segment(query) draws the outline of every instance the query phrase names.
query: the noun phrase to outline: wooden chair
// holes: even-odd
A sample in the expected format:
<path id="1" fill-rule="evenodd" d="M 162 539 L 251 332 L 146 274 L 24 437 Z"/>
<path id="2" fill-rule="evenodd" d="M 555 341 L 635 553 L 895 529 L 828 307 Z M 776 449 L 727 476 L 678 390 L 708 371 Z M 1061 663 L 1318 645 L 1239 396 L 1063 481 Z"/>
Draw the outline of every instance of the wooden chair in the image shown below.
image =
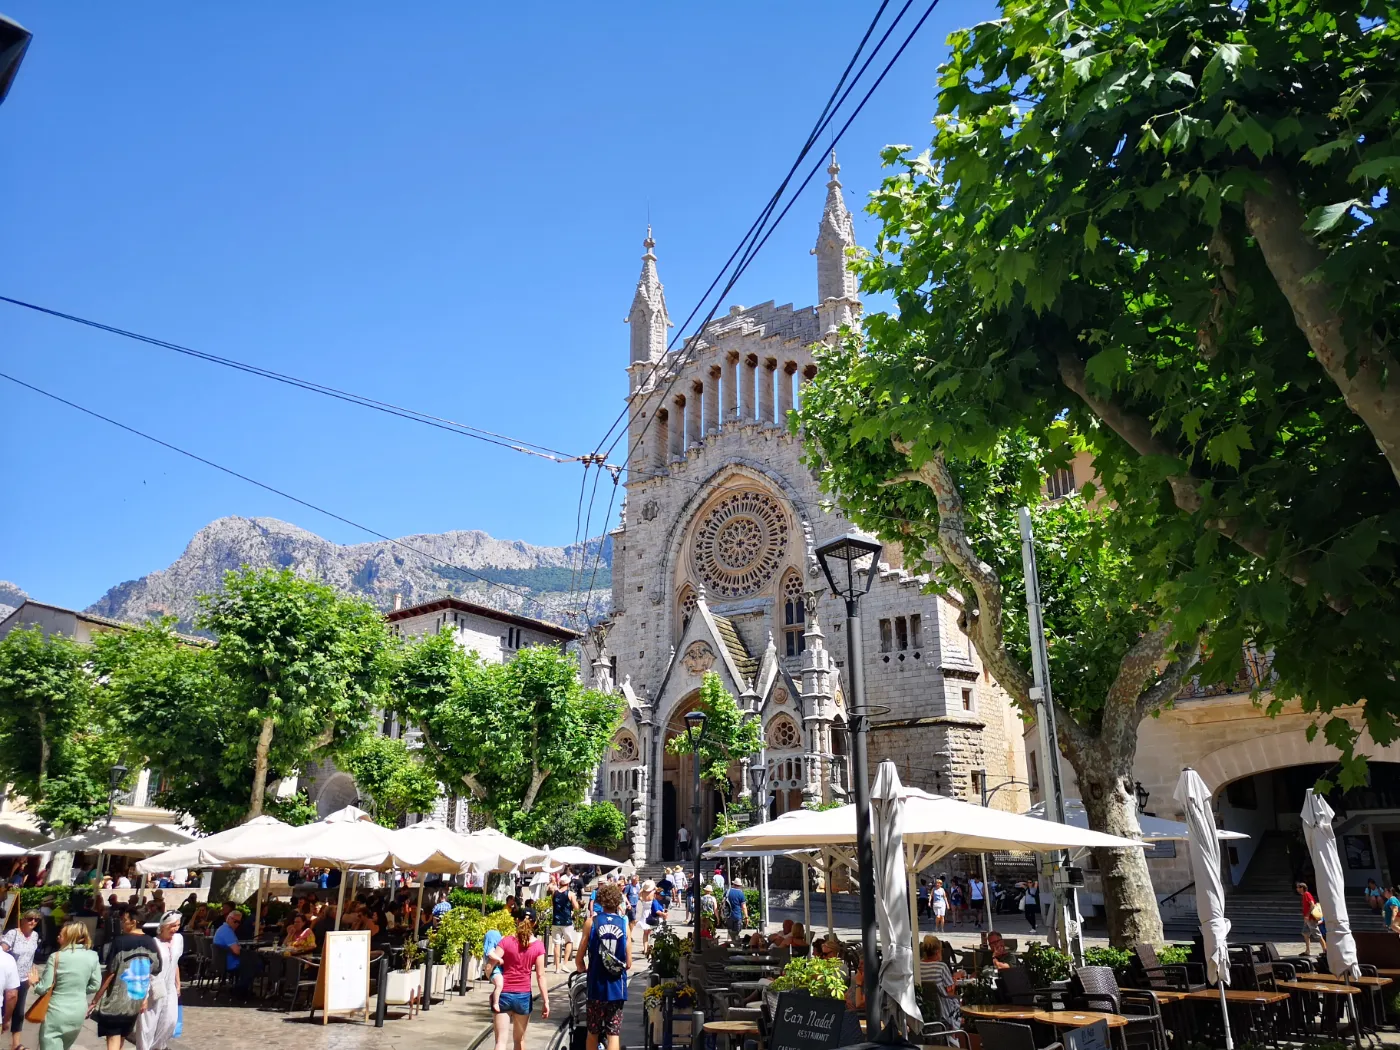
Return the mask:
<path id="1" fill-rule="evenodd" d="M 1143 1046 L 1151 1050 L 1166 1050 L 1164 1030 L 1159 1043 L 1158 1032 L 1161 1027 L 1160 1014 L 1155 998 L 1147 992 L 1147 1014 L 1140 1013 L 1143 1007 L 1140 1001 L 1135 1001 L 1133 1011 L 1127 1008 L 1112 967 L 1104 966 L 1088 966 L 1075 969 L 1071 982 L 1070 1001 L 1075 1008 L 1119 1014 L 1129 1018 L 1124 1034 L 1126 1046 Z"/>
<path id="2" fill-rule="evenodd" d="M 1141 988 L 1187 992 L 1199 990 L 1207 987 L 1203 972 L 1197 964 L 1165 965 L 1158 960 L 1154 947 L 1149 944 L 1138 944 L 1134 949 L 1133 969 L 1137 984 Z"/>
<path id="3" fill-rule="evenodd" d="M 977 1031 L 983 1050 L 1062 1050 L 1063 1043 L 1057 1041 L 1044 1047 L 1037 1047 L 1031 1027 L 1027 1025 L 1005 1022 L 978 1020 Z"/>

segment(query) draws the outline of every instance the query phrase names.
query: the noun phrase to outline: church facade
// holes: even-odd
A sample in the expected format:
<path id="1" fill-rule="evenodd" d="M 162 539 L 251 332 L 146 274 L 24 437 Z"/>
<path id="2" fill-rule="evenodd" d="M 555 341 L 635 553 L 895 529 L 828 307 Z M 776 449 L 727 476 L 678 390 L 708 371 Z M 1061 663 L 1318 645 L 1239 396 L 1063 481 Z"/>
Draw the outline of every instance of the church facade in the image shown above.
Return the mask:
<path id="1" fill-rule="evenodd" d="M 619 691 L 627 701 L 627 715 L 599 772 L 594 795 L 616 803 L 631 820 L 630 854 L 638 865 L 674 859 L 681 826 L 695 839 L 709 835 L 722 800 L 709 784 L 702 787 L 700 828 L 692 827 L 693 775 L 690 756 L 666 755 L 666 741 L 682 732 L 705 672 L 715 671 L 748 716 L 761 721 L 765 750 L 753 759 L 769 769 L 770 815 L 811 803 L 844 799 L 849 791 L 844 606 L 829 595 L 814 553 L 816 546 L 852 528 L 822 493 L 785 421 L 816 371 L 812 348 L 858 322 L 862 306 L 846 260 L 855 237 L 834 158 L 816 245 L 817 306 L 733 306 L 679 349 L 667 352 L 669 317 L 650 230 L 630 314 L 628 479 L 621 523 L 613 533 L 613 600 L 610 615 L 584 646 L 585 671 L 599 688 Z M 923 592 L 927 580 L 902 570 L 898 545 L 888 545 L 862 604 L 867 701 L 874 709 L 868 741 L 872 774 L 880 759 L 893 758 L 905 783 L 972 801 L 980 800 L 983 776 L 989 787 L 1026 779 L 1021 724 L 1003 691 L 988 677 L 948 601 Z M 731 770 L 731 801 L 751 811 L 747 761 Z M 1010 785 L 995 796 L 998 808 L 1025 809 L 1021 787 Z"/>

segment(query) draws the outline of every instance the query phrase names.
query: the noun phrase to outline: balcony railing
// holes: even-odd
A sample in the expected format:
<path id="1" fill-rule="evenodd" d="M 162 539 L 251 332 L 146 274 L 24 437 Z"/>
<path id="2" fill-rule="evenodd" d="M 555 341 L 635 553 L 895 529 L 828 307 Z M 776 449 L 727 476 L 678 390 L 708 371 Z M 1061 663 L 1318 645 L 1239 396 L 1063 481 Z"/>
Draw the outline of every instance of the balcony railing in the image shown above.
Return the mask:
<path id="1" fill-rule="evenodd" d="M 1260 652 L 1252 647 L 1246 647 L 1243 652 L 1243 667 L 1232 681 L 1202 685 L 1199 678 L 1190 679 L 1179 694 L 1178 699 L 1193 699 L 1252 693 L 1257 688 L 1268 688 L 1272 680 L 1272 655 Z"/>

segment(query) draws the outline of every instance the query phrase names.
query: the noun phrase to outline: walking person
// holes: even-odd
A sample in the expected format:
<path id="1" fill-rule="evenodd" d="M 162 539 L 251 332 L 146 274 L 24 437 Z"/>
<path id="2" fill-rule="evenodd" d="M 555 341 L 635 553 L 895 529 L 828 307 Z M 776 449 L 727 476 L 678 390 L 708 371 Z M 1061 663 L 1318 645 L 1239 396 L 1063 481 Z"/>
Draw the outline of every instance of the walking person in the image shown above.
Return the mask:
<path id="1" fill-rule="evenodd" d="M 179 966 L 184 944 L 180 929 L 182 917 L 179 911 L 167 911 L 159 920 L 156 945 L 160 958 L 160 965 L 151 985 L 150 1003 L 137 1022 L 135 1041 L 138 1050 L 168 1050 L 170 1041 L 174 1036 L 179 1017 L 179 1001 L 181 989 Z"/>
<path id="2" fill-rule="evenodd" d="M 534 936 L 534 922 L 531 913 L 517 906 L 511 913 L 516 925 L 515 935 L 503 938 L 487 959 L 487 966 L 501 966 L 503 971 L 502 990 L 498 997 L 497 1011 L 510 1015 L 514 1050 L 523 1050 L 533 1007 L 530 979 L 534 976 L 542 1001 L 543 1019 L 550 1019 L 550 1007 L 544 957 L 545 949 L 543 941 Z"/>
<path id="3" fill-rule="evenodd" d="M 973 919 L 976 928 L 982 929 L 985 907 L 984 887 L 980 878 L 974 875 L 969 881 L 969 890 L 971 906 L 973 913 Z"/>
<path id="4" fill-rule="evenodd" d="M 161 973 L 161 956 L 154 938 L 142 932 L 135 913 L 129 905 L 118 905 L 123 931 L 109 945 L 105 989 L 99 998 L 93 1015 L 97 1025 L 97 1035 L 106 1039 L 107 1050 L 121 1050 L 123 1041 L 131 1037 L 140 1014 L 150 1006 L 153 979 Z"/>
<path id="5" fill-rule="evenodd" d="M 935 932 L 945 932 L 946 920 L 946 915 L 948 907 L 948 895 L 945 889 L 942 879 L 935 879 L 931 895 L 931 905 L 935 921 Z"/>
<path id="6" fill-rule="evenodd" d="M 566 874 L 559 877 L 558 884 L 552 894 L 552 923 L 550 931 L 550 942 L 553 947 L 553 963 L 556 973 L 562 972 L 562 965 L 570 961 L 572 956 L 575 930 L 574 925 L 574 912 L 579 905 L 570 887 L 570 877 Z"/>
<path id="7" fill-rule="evenodd" d="M 1314 937 L 1318 940 L 1321 952 L 1326 950 L 1325 932 L 1322 909 L 1316 899 L 1309 891 L 1305 882 L 1299 881 L 1294 888 L 1301 898 L 1302 928 L 1304 947 L 1304 957 L 1311 955 L 1311 941 Z"/>
<path id="8" fill-rule="evenodd" d="M 684 861 L 690 860 L 690 832 L 683 823 L 678 830 L 677 835 L 677 842 L 680 858 Z"/>
<path id="9" fill-rule="evenodd" d="M 731 945 L 736 945 L 740 942 L 741 931 L 748 925 L 749 917 L 746 895 L 742 887 L 742 880 L 736 876 L 731 887 L 724 893 L 725 907 L 725 922 L 729 933 Z"/>
<path id="10" fill-rule="evenodd" d="M 954 925 L 961 925 L 964 920 L 964 891 L 960 882 L 954 877 L 950 891 L 950 904 Z"/>
<path id="11" fill-rule="evenodd" d="M 103 985 L 102 964 L 96 952 L 92 950 L 92 941 L 86 925 L 80 922 L 69 922 L 60 931 L 57 951 L 52 954 L 44 965 L 31 971 L 32 993 L 36 999 L 51 989 L 53 993 L 39 1031 L 38 1050 L 68 1050 L 74 1045 L 87 1017 L 90 997 Z"/>
<path id="12" fill-rule="evenodd" d="M 582 930 L 586 948 L 578 953 L 576 969 L 587 974 L 587 1050 L 597 1050 L 603 1041 L 607 1050 L 620 1050 L 620 1033 L 627 996 L 628 975 L 633 961 L 627 921 L 620 913 L 622 894 L 617 884 L 608 884 L 599 889 L 598 900 L 602 910 L 592 915 Z"/>
<path id="13" fill-rule="evenodd" d="M 1024 891 L 1022 899 L 1022 908 L 1031 933 L 1036 934 L 1039 916 L 1038 880 L 1031 880 L 1020 884 Z"/>
<path id="14" fill-rule="evenodd" d="M 21 915 L 18 925 L 0 936 L 0 948 L 12 958 L 15 966 L 15 977 L 18 983 L 13 1009 L 9 1014 L 9 1028 L 11 1035 L 11 1050 L 21 1050 L 21 1037 L 31 972 L 34 967 L 34 959 L 40 945 L 40 937 L 37 931 L 42 917 L 39 911 L 30 909 Z"/>

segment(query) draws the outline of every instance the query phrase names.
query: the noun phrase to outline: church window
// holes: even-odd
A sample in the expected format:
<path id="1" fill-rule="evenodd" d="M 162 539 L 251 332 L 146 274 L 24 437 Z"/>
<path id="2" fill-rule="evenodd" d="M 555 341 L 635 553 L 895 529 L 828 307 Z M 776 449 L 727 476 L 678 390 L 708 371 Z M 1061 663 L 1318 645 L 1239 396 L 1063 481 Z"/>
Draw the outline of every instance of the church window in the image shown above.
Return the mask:
<path id="1" fill-rule="evenodd" d="M 894 624 L 895 628 L 895 639 L 898 650 L 903 651 L 908 649 L 908 636 L 907 621 L 905 617 L 901 616 L 895 618 Z"/>
<path id="2" fill-rule="evenodd" d="M 923 649 L 923 644 L 921 618 L 920 614 L 914 614 L 909 617 L 909 628 L 910 638 L 912 645 L 915 649 Z"/>
<path id="3" fill-rule="evenodd" d="M 805 604 L 800 576 L 795 572 L 789 572 L 784 580 L 782 590 L 785 651 L 787 657 L 796 657 L 805 651 Z"/>
<path id="4" fill-rule="evenodd" d="M 630 733 L 622 732 L 617 735 L 613 742 L 613 752 L 609 759 L 613 761 L 629 762 L 637 760 L 638 754 L 637 743 Z"/>
<path id="5" fill-rule="evenodd" d="M 709 509 L 696 529 L 692 542 L 693 561 L 708 591 L 723 598 L 747 597 L 762 589 L 775 575 L 788 545 L 789 527 L 787 515 L 777 500 L 760 491 L 744 490 L 723 497 Z"/>
<path id="6" fill-rule="evenodd" d="M 893 636 L 892 621 L 889 619 L 882 619 L 879 621 L 880 643 L 880 652 L 891 652 L 893 648 Z"/>
<path id="7" fill-rule="evenodd" d="M 769 727 L 768 736 L 769 744 L 776 749 L 792 749 L 800 746 L 800 733 L 791 718 L 781 717 L 774 720 Z"/>

